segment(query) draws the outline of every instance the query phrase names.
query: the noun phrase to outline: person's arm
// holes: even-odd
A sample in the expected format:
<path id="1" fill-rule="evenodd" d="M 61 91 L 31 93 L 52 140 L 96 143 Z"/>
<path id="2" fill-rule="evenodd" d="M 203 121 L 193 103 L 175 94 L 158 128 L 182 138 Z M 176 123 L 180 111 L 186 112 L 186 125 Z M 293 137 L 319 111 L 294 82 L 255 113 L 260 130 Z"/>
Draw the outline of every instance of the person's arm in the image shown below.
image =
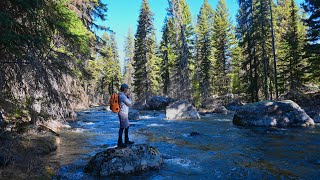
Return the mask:
<path id="1" fill-rule="evenodd" d="M 123 99 L 123 103 L 127 105 L 128 106 L 132 106 L 132 102 L 130 98 L 126 96 L 124 96 Z"/>

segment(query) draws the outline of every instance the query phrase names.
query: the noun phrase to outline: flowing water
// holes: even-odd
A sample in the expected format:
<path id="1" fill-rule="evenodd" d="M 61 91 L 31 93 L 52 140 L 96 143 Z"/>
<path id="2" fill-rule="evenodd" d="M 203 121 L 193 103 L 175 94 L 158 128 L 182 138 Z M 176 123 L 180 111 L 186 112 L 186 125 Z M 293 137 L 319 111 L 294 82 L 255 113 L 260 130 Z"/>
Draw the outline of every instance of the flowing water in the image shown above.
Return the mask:
<path id="1" fill-rule="evenodd" d="M 189 120 L 179 121 L 165 120 L 163 112 L 149 112 L 142 113 L 142 120 L 136 121 L 131 121 L 130 133 L 131 139 L 137 143 L 147 143 L 157 148 L 164 155 L 165 163 L 159 171 L 151 171 L 118 178 L 135 179 L 139 178 L 148 179 L 319 179 L 320 173 L 320 127 L 306 128 L 264 128 L 240 127 L 232 125 L 232 115 L 222 115 L 214 114 L 205 116 L 200 120 Z M 79 112 L 77 121 L 70 123 L 71 129 L 65 130 L 61 135 L 61 145 L 55 153 L 49 158 L 49 162 L 58 163 L 62 166 L 56 179 L 107 179 L 87 175 L 83 171 L 86 164 L 97 152 L 116 146 L 118 128 L 119 123 L 116 115 L 111 112 L 104 111 L 100 108 L 95 108 L 85 111 Z M 190 132 L 197 132 L 201 135 L 191 136 Z"/>

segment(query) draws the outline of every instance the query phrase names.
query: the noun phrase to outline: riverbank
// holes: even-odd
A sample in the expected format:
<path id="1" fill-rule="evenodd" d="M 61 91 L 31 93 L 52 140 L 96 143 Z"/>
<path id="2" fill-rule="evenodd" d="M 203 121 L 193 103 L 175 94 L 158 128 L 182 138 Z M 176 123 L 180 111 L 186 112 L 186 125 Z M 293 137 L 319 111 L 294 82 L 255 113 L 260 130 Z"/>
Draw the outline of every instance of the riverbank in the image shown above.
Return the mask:
<path id="1" fill-rule="evenodd" d="M 60 167 L 60 163 L 56 162 L 49 162 L 48 158 L 58 150 L 62 142 L 61 141 L 60 134 L 71 128 L 68 123 L 74 123 L 77 121 L 76 117 L 76 113 L 85 111 L 87 108 L 82 107 L 76 110 L 72 117 L 66 118 L 63 120 L 51 120 L 38 122 L 37 126 L 31 124 L 27 122 L 22 121 L 18 123 L 12 124 L 12 121 L 6 119 L 4 120 L 5 128 L 0 131 L 0 177 L 8 179 L 50 179 L 55 175 L 56 175 Z M 96 104 L 91 106 L 91 108 L 101 107 Z M 104 111 L 104 106 L 99 109 Z"/>
<path id="2" fill-rule="evenodd" d="M 53 164 L 48 164 L 45 159 L 46 156 L 55 151 L 58 147 L 60 143 L 60 139 L 57 135 L 50 132 L 43 131 L 39 132 L 37 127 L 29 127 L 28 132 L 21 134 L 6 132 L 2 133 L 0 137 L 1 141 L 0 142 L 0 177 L 6 179 L 49 179 L 56 173 L 55 170 L 59 168 Z"/>

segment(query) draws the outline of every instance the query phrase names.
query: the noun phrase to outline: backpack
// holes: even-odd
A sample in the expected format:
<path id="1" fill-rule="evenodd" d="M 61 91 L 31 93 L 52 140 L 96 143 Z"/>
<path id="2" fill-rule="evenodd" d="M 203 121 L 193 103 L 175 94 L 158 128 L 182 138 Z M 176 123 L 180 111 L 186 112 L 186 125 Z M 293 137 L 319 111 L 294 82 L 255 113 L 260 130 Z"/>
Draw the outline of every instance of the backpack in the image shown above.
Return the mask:
<path id="1" fill-rule="evenodd" d="M 119 113 L 121 108 L 120 109 L 119 94 L 112 94 L 109 100 L 110 107 L 111 111 L 115 113 Z"/>

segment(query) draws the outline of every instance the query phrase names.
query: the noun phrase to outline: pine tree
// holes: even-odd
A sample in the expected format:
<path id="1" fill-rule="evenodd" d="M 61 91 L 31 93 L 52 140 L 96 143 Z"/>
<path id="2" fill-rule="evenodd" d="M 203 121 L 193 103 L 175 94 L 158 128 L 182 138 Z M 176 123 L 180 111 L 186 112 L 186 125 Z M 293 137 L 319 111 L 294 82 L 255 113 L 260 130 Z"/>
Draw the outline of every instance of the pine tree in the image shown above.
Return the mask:
<path id="1" fill-rule="evenodd" d="M 192 24 L 192 19 L 190 11 L 188 6 L 185 0 L 169 0 L 168 16 L 167 18 L 172 25 L 173 26 L 167 26 L 173 29 L 169 29 L 170 35 L 173 38 L 171 44 L 174 49 L 174 53 L 177 55 L 174 61 L 174 67 L 170 73 L 172 73 L 170 86 L 172 97 L 180 99 L 191 99 L 191 89 L 192 73 L 194 73 L 193 51 L 193 44 L 194 30 Z"/>
<path id="2" fill-rule="evenodd" d="M 161 52 L 161 81 L 163 92 L 161 92 L 165 95 L 168 95 L 169 91 L 170 83 L 170 79 L 169 60 L 169 55 L 170 49 L 172 53 L 172 48 L 170 48 L 170 40 L 168 24 L 167 19 L 165 20 L 165 24 L 162 30 L 162 39 L 160 48 Z"/>
<path id="3" fill-rule="evenodd" d="M 214 55 L 215 57 L 214 72 L 215 76 L 213 82 L 214 80 L 214 92 L 218 94 L 225 94 L 230 92 L 230 78 L 229 74 L 231 69 L 230 68 L 230 61 L 232 58 L 231 47 L 234 36 L 233 32 L 234 33 L 232 25 L 229 18 L 229 14 L 226 5 L 225 0 L 220 0 L 217 8 L 215 12 L 214 19 L 213 31 L 214 39 L 213 37 L 215 51 Z"/>
<path id="4" fill-rule="evenodd" d="M 105 32 L 101 38 L 103 42 L 101 49 L 100 47 L 100 52 L 97 58 L 97 66 L 98 64 L 100 70 L 95 73 L 98 73 L 96 79 L 97 77 L 99 82 L 98 83 L 98 90 L 96 90 L 102 93 L 100 94 L 106 94 L 106 90 L 108 90 L 108 94 L 114 93 L 117 92 L 119 85 L 120 87 L 121 76 L 120 65 L 118 51 L 117 44 L 116 46 L 115 34 L 113 33 L 110 35 L 106 33 Z M 108 87 L 107 89 L 104 87 Z"/>
<path id="5" fill-rule="evenodd" d="M 111 52 L 111 59 L 112 63 L 113 63 L 111 67 L 113 73 L 113 79 L 112 77 L 113 82 L 112 82 L 116 91 L 117 91 L 120 86 L 121 81 L 122 77 L 121 72 L 120 63 L 118 49 L 115 36 L 115 33 L 111 33 L 110 40 L 110 46 L 109 48 Z"/>
<path id="6" fill-rule="evenodd" d="M 134 62 L 134 39 L 133 35 L 131 31 L 131 29 L 129 29 L 128 32 L 126 39 L 124 43 L 125 43 L 124 51 L 125 55 L 124 66 L 124 83 L 128 84 L 130 88 L 133 84 L 134 79 L 133 81 L 134 70 L 133 66 Z"/>
<path id="7" fill-rule="evenodd" d="M 310 15 L 305 21 L 307 23 L 308 29 L 308 43 L 306 47 L 307 53 L 308 62 L 310 63 L 308 70 L 311 73 L 310 80 L 316 83 L 320 86 L 320 33 L 320 1 L 318 0 L 306 0 L 304 4 L 303 5 L 305 11 Z"/>
<path id="8" fill-rule="evenodd" d="M 244 92 L 242 83 L 241 82 L 241 77 L 242 73 L 241 66 L 241 62 L 243 62 L 243 58 L 242 54 L 243 54 L 242 50 L 239 45 L 239 43 L 234 34 L 231 38 L 232 38 L 231 43 L 231 49 L 232 59 L 230 60 L 231 70 L 230 76 L 231 84 L 231 92 L 235 94 L 240 94 Z"/>
<path id="9" fill-rule="evenodd" d="M 174 98 L 183 99 L 187 99 L 191 100 L 191 93 L 192 95 L 191 86 L 192 79 L 195 69 L 193 58 L 194 31 L 191 14 L 188 6 L 185 0 L 169 0 L 168 16 L 168 20 L 172 21 L 172 29 L 168 30 L 173 33 L 173 41 L 172 45 L 174 48 L 174 52 L 177 56 L 174 63 L 175 68 L 170 72 L 173 73 L 171 86 L 175 87 L 171 93 Z"/>
<path id="10" fill-rule="evenodd" d="M 158 71 L 158 64 L 157 59 L 155 53 L 156 53 L 155 48 L 155 39 L 153 23 L 153 15 L 151 11 L 147 0 L 143 0 L 139 17 L 137 31 L 135 37 L 134 65 L 134 90 L 138 99 L 145 101 L 149 99 L 149 95 L 157 92 L 152 92 L 157 88 L 154 86 L 158 86 L 157 78 L 158 74 L 156 71 Z"/>
<path id="11" fill-rule="evenodd" d="M 244 74 L 241 74 L 241 84 L 243 84 L 244 90 L 248 96 L 247 99 L 252 102 L 259 100 L 258 95 L 259 89 L 258 84 L 257 61 L 255 45 L 256 46 L 255 28 L 254 19 L 254 11 L 253 0 L 239 0 L 239 4 L 240 8 L 237 17 L 237 36 L 239 40 L 239 44 L 242 50 L 243 54 L 243 60 L 240 64 Z"/>
<path id="12" fill-rule="evenodd" d="M 278 2 L 277 10 L 278 16 L 277 24 L 278 28 L 277 33 L 278 41 L 279 63 L 278 67 L 279 71 L 279 76 L 280 92 L 285 93 L 289 91 L 296 91 L 300 89 L 304 83 L 304 68 L 306 63 L 304 57 L 304 49 L 306 33 L 306 29 L 303 24 L 301 14 L 300 16 L 298 8 L 293 0 L 283 0 Z"/>
<path id="13" fill-rule="evenodd" d="M 244 60 L 241 64 L 244 72 L 242 79 L 244 86 L 249 95 L 249 101 L 259 101 L 262 94 L 264 99 L 272 99 L 274 92 L 274 66 L 271 59 L 273 57 L 272 40 L 271 11 L 270 4 L 273 5 L 270 1 L 260 0 L 239 0 L 240 7 L 237 19 L 238 22 L 237 33 L 240 40 L 240 46 L 243 50 L 243 56 Z"/>
<path id="14" fill-rule="evenodd" d="M 211 87 L 213 75 L 211 71 L 212 71 L 213 57 L 214 50 L 213 49 L 213 24 L 214 10 L 208 2 L 208 0 L 205 0 L 201 8 L 198 16 L 198 20 L 196 30 L 197 34 L 196 45 L 196 75 L 195 79 L 196 87 L 200 87 L 195 91 L 199 91 L 201 97 L 197 98 L 203 100 L 209 97 L 211 93 Z"/>
<path id="15" fill-rule="evenodd" d="M 167 95 L 173 97 L 173 90 L 174 88 L 172 84 L 173 84 L 173 75 L 176 69 L 175 65 L 175 61 L 177 57 L 175 53 L 174 40 L 174 30 L 175 30 L 173 26 L 172 18 L 166 18 L 165 20 L 165 24 L 162 31 L 163 32 L 162 37 L 161 46 L 160 44 L 161 60 L 161 80 L 163 92 L 164 95 Z"/>
<path id="16" fill-rule="evenodd" d="M 150 92 L 149 95 L 156 95 L 160 93 L 160 89 L 159 86 L 160 86 L 159 82 L 161 81 L 160 74 L 160 70 L 161 60 L 159 56 L 158 55 L 158 49 L 159 49 L 156 43 L 155 32 L 152 32 L 151 36 L 148 42 L 147 47 L 149 48 L 147 56 L 148 56 L 147 69 L 148 79 L 150 88 Z"/>
<path id="17" fill-rule="evenodd" d="M 263 88 L 264 99 L 269 99 L 268 86 L 268 75 L 269 62 L 270 62 L 268 58 L 268 49 L 267 45 L 269 38 L 270 40 L 271 35 L 269 36 L 270 29 L 267 27 L 270 27 L 268 18 L 269 10 L 268 6 L 268 2 L 264 0 L 259 0 L 257 4 L 257 15 L 258 15 L 256 19 L 260 25 L 256 30 L 257 34 L 258 34 L 257 39 L 259 43 L 258 42 L 259 57 L 261 58 L 262 62 L 262 72 L 263 70 L 262 77 L 261 85 Z"/>

